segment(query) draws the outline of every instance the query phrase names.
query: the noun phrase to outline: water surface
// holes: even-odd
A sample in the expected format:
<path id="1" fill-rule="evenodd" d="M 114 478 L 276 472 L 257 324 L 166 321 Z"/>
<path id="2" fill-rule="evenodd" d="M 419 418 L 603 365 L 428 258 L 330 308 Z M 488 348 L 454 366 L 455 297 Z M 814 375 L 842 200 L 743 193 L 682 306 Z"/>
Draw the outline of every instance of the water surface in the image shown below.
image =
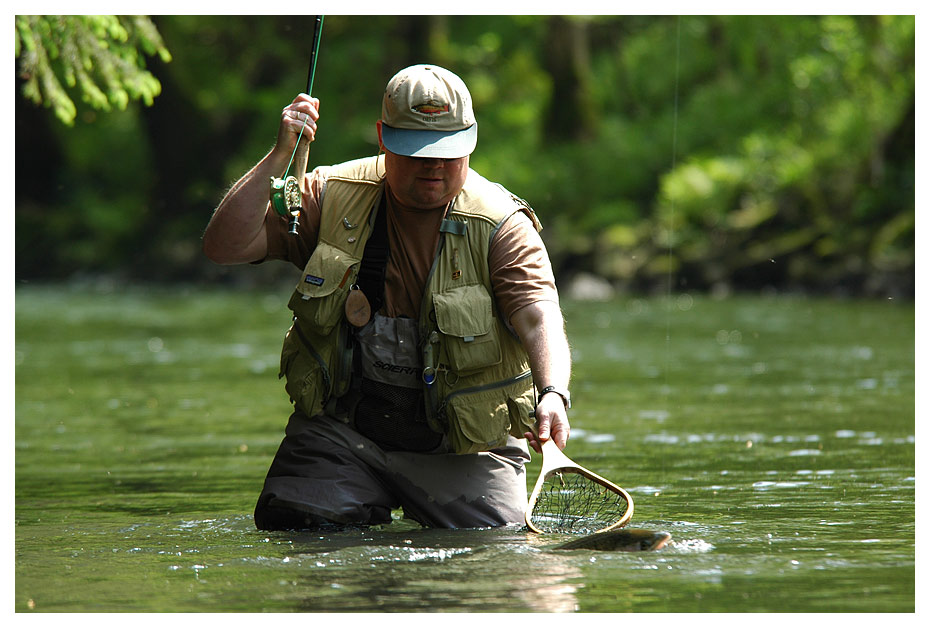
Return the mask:
<path id="1" fill-rule="evenodd" d="M 723 612 L 914 611 L 915 552 L 914 305 L 895 301 L 836 301 L 780 296 L 713 299 L 691 295 L 564 304 L 575 359 L 570 457 L 630 490 L 637 504 L 632 526 L 668 530 L 674 541 L 658 553 L 552 552 L 564 535 L 537 536 L 519 527 L 489 530 L 428 530 L 398 518 L 390 525 L 333 534 L 255 531 L 250 514 L 289 412 L 277 371 L 281 338 L 289 323 L 285 293 L 40 287 L 24 286 L 16 291 L 15 508 L 15 609 L 20 612 L 183 611 L 438 612 L 442 611 Z M 539 460 L 528 468 L 532 487 Z"/>

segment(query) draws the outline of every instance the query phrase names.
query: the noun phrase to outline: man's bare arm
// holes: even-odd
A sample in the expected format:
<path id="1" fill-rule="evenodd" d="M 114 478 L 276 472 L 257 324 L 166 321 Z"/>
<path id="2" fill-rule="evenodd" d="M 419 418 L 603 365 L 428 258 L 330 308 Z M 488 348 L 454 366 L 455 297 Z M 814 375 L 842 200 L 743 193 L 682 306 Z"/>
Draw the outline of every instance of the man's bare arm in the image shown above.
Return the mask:
<path id="1" fill-rule="evenodd" d="M 534 380 L 538 390 L 550 385 L 567 390 L 571 373 L 571 359 L 570 350 L 564 328 L 564 320 L 558 304 L 551 301 L 539 301 L 517 310 L 511 317 L 511 322 L 528 354 Z M 525 433 L 529 443 L 536 451 L 540 451 L 541 442 L 552 438 L 560 448 L 564 448 L 569 437 L 570 427 L 563 399 L 558 394 L 547 394 L 542 397 L 537 406 L 536 413 L 538 434 Z"/>
<path id="2" fill-rule="evenodd" d="M 203 236 L 203 250 L 207 257 L 219 264 L 233 264 L 254 262 L 265 258 L 267 254 L 267 236 L 265 226 L 265 214 L 270 211 L 269 194 L 269 182 L 272 177 L 280 177 L 287 167 L 299 136 L 302 142 L 313 140 L 317 126 L 319 100 L 300 93 L 282 112 L 276 144 L 268 154 L 231 187 L 218 206 L 208 224 Z"/>

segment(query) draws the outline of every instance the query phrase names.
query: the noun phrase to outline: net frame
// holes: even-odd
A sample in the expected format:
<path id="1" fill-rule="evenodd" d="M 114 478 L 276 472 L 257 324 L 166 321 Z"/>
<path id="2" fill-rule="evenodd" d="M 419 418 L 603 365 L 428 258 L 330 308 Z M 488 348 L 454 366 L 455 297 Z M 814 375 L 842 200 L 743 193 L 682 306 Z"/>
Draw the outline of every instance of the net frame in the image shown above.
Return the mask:
<path id="1" fill-rule="evenodd" d="M 526 526 L 535 533 L 583 533 L 587 534 L 607 531 L 627 525 L 632 517 L 634 509 L 632 497 L 623 488 L 577 464 L 561 451 L 551 438 L 542 444 L 543 459 L 540 473 L 528 502 L 525 517 Z"/>

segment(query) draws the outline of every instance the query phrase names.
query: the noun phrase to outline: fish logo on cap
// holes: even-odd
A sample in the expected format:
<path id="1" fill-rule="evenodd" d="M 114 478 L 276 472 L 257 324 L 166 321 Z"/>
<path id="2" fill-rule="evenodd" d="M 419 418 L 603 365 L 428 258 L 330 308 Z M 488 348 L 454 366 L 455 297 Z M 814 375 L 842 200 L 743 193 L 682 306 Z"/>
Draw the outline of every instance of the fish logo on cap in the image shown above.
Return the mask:
<path id="1" fill-rule="evenodd" d="M 450 107 L 448 103 L 443 104 L 433 101 L 429 101 L 429 102 L 413 106 L 412 109 L 420 114 L 435 115 L 441 113 L 447 113 L 450 111 Z"/>

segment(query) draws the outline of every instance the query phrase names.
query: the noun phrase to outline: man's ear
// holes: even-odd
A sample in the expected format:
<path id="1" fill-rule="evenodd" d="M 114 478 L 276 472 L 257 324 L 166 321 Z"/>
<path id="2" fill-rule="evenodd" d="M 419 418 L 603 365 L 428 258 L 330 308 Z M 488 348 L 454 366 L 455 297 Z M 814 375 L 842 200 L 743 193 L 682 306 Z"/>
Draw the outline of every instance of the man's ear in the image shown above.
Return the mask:
<path id="1" fill-rule="evenodd" d="M 376 123 L 377 132 L 379 145 L 379 151 L 385 151 L 382 139 L 382 121 L 379 119 Z"/>

